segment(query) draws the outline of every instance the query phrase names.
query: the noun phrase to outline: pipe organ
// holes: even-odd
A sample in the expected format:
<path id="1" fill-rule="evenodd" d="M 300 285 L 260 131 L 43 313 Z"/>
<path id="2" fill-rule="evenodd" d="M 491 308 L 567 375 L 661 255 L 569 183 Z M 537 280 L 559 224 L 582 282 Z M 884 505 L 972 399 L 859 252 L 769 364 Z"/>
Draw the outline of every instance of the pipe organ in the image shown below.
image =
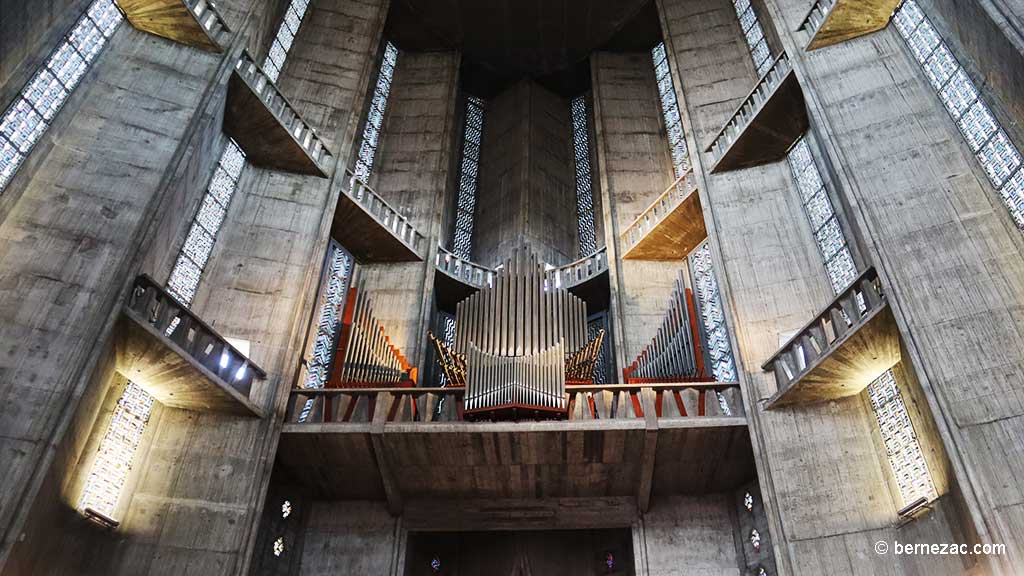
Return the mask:
<path id="1" fill-rule="evenodd" d="M 669 307 L 653 339 L 638 356 L 631 365 L 624 370 L 625 383 L 655 383 L 705 381 L 714 380 L 706 377 L 706 370 L 692 291 L 686 287 L 682 272 L 676 280 Z"/>
<path id="2" fill-rule="evenodd" d="M 417 371 L 391 342 L 379 320 L 375 317 L 370 300 L 360 281 L 359 286 L 351 288 L 344 308 L 335 361 L 328 387 L 337 388 L 370 387 L 382 385 L 405 387 L 415 386 Z"/>
<path id="3" fill-rule="evenodd" d="M 456 310 L 456 334 L 453 354 L 465 358 L 466 376 L 466 416 L 491 418 L 544 417 L 564 417 L 566 408 L 566 357 L 575 358 L 582 352 L 586 355 L 594 345 L 587 340 L 587 310 L 584 302 L 563 288 L 557 288 L 545 282 L 544 265 L 524 248 L 519 248 L 497 273 L 492 286 L 486 287 L 459 303 Z"/>

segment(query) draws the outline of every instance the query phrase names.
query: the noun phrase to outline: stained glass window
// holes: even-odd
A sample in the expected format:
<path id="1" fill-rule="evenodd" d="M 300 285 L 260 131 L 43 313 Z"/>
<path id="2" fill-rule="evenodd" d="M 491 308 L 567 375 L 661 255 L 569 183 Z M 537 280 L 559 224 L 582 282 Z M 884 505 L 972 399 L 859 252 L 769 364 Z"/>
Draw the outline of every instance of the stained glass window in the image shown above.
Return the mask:
<path id="1" fill-rule="evenodd" d="M 280 557 L 285 551 L 285 545 L 283 537 L 278 537 L 273 543 L 272 547 L 272 551 L 275 557 Z"/>
<path id="2" fill-rule="evenodd" d="M 354 179 L 366 183 L 371 174 L 378 145 L 381 130 L 389 98 L 391 86 L 399 52 L 392 42 L 387 42 L 378 74 L 377 81 L 364 128 L 363 134 L 354 171 Z"/>
<path id="3" fill-rule="evenodd" d="M 58 44 L 44 64 L 25 86 L 0 119 L 0 195 L 11 179 L 86 72 L 90 65 L 123 20 L 123 16 L 112 0 L 95 0 Z"/>
<path id="4" fill-rule="evenodd" d="M 292 503 L 288 500 L 284 500 L 281 506 L 281 510 L 282 518 L 284 519 L 288 518 L 291 514 L 293 510 Z"/>
<path id="5" fill-rule="evenodd" d="M 585 95 L 579 95 L 571 101 L 571 118 L 572 122 L 578 221 L 580 255 L 588 255 L 594 253 L 597 249 L 592 190 L 592 176 L 590 162 L 589 125 L 588 119 L 589 115 L 587 99 Z"/>
<path id="6" fill-rule="evenodd" d="M 133 466 L 135 456 L 152 409 L 154 398 L 133 383 L 129 382 L 117 403 L 108 429 L 100 444 L 99 451 L 86 482 L 79 504 L 80 510 L 91 509 L 108 517 L 113 517 L 122 489 Z"/>
<path id="7" fill-rule="evenodd" d="M 326 384 L 333 361 L 333 356 L 344 304 L 346 300 L 353 263 L 352 256 L 336 242 L 332 240 L 328 249 L 327 262 L 323 280 L 320 305 L 317 321 L 317 327 L 308 362 L 306 377 L 303 384 L 304 388 L 322 388 Z"/>
<path id="8" fill-rule="evenodd" d="M 937 494 L 922 451 L 907 409 L 892 370 L 888 370 L 868 386 L 868 395 L 879 426 L 888 457 L 900 494 L 904 507 L 922 497 L 930 501 L 936 498 Z"/>
<path id="9" fill-rule="evenodd" d="M 652 51 L 653 61 L 659 93 L 664 125 L 669 139 L 669 144 L 676 178 L 682 177 L 690 168 L 684 133 L 681 120 L 681 115 L 677 100 L 670 68 L 667 57 L 664 43 L 659 43 Z"/>
<path id="10" fill-rule="evenodd" d="M 808 144 L 805 138 L 801 138 L 788 155 L 788 161 L 795 180 L 800 188 L 806 215 L 825 263 L 831 285 L 837 294 L 843 291 L 857 277 L 857 271 L 843 231 L 833 207 L 824 183 Z"/>
<path id="11" fill-rule="evenodd" d="M 707 241 L 691 253 L 689 260 L 695 289 L 699 315 L 704 329 L 707 351 L 715 379 L 720 382 L 737 382 L 737 373 L 724 313 L 723 303 L 713 268 L 711 253 Z"/>
<path id="12" fill-rule="evenodd" d="M 1021 154 L 998 123 L 988 106 L 981 98 L 978 90 L 915 0 L 906 0 L 895 13 L 893 21 L 950 115 L 957 125 L 994 188 L 998 191 L 1017 226 L 1024 231 L 1024 170 Z"/>
<path id="13" fill-rule="evenodd" d="M 220 158 L 216 169 L 190 228 L 169 279 L 167 287 L 169 292 L 186 306 L 190 305 L 195 295 L 202 272 L 211 253 L 231 199 L 234 193 L 244 162 L 245 155 L 235 142 L 230 140 Z"/>
<path id="14" fill-rule="evenodd" d="M 264 72 L 273 82 L 277 81 L 283 68 L 289 51 L 307 10 L 309 0 L 292 0 L 279 27 L 263 65 Z"/>
<path id="15" fill-rule="evenodd" d="M 452 242 L 452 252 L 459 258 L 470 259 L 472 252 L 475 208 L 479 171 L 479 167 L 485 111 L 485 101 L 472 95 L 465 98 L 465 122 L 458 194 L 456 204 L 456 214 Z"/>
<path id="16" fill-rule="evenodd" d="M 758 74 L 763 76 L 772 66 L 772 57 L 762 28 L 750 0 L 733 0 L 734 6 L 737 15 Z"/>

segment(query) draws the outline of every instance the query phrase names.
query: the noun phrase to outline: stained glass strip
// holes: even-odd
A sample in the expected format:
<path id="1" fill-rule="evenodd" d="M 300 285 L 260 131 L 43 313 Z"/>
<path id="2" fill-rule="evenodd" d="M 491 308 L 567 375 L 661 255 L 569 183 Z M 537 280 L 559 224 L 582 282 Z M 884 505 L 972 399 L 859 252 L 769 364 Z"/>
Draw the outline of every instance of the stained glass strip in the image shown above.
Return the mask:
<path id="1" fill-rule="evenodd" d="M 573 99 L 571 103 L 571 115 L 575 164 L 575 176 L 577 203 L 580 255 L 584 256 L 596 252 L 597 248 L 592 190 L 592 178 L 590 162 L 589 125 L 588 120 L 589 116 L 586 96 L 582 95 Z"/>
<path id="2" fill-rule="evenodd" d="M 79 502 L 79 508 L 83 510 L 89 508 L 109 517 L 113 517 L 122 489 L 133 466 L 135 456 L 152 409 L 154 398 L 133 383 L 129 382 L 116 406 L 108 429 L 100 444 L 97 457 L 92 467 Z"/>
<path id="3" fill-rule="evenodd" d="M 872 408 L 877 420 L 887 454 L 900 494 L 904 507 L 922 497 L 930 501 L 937 498 L 937 493 L 906 406 L 892 370 L 888 370 L 868 386 L 868 393 Z"/>
<path id="4" fill-rule="evenodd" d="M 30 151 L 40 138 L 88 69 L 91 63 L 123 19 L 121 12 L 114 6 L 112 0 L 95 0 L 71 29 L 51 52 L 44 65 L 40 67 L 0 118 L 0 195 L 4 190 L 16 171 Z"/>
<path id="5" fill-rule="evenodd" d="M 458 195 L 456 201 L 456 211 L 451 244 L 452 251 L 458 258 L 471 259 L 474 231 L 474 219 L 479 170 L 479 161 L 485 111 L 485 101 L 472 95 L 465 98 L 465 112 L 463 145 Z M 577 193 L 579 201 L 580 174 L 580 161 L 577 150 Z M 574 108 L 574 146 L 577 146 L 575 129 L 576 113 Z M 585 169 L 589 178 L 589 155 Z M 581 239 L 584 232 L 581 227 Z"/>
<path id="6" fill-rule="evenodd" d="M 652 51 L 652 58 L 658 86 L 664 125 L 668 136 L 671 156 L 676 177 L 680 177 L 688 171 L 690 166 L 681 117 L 664 43 L 659 43 Z"/>
<path id="7" fill-rule="evenodd" d="M 704 329 L 707 352 L 710 360 L 712 372 L 718 382 L 737 382 L 737 373 L 724 313 L 723 303 L 715 275 L 709 246 L 706 242 L 693 251 L 689 257 L 690 269 L 694 284 L 699 315 Z"/>
<path id="8" fill-rule="evenodd" d="M 292 46 L 295 37 L 305 16 L 308 5 L 308 0 L 292 0 L 278 28 L 262 67 L 264 72 L 273 82 L 277 82 L 280 74 L 284 67 L 288 52 Z"/>
<path id="9" fill-rule="evenodd" d="M 391 42 L 387 42 L 379 71 L 373 97 L 369 108 L 356 163 L 353 173 L 355 179 L 367 184 L 371 174 L 379 141 L 379 136 L 382 126 L 390 93 L 394 71 L 399 53 L 398 49 Z"/>
<path id="10" fill-rule="evenodd" d="M 939 96 L 949 114 L 955 122 L 993 186 L 998 192 L 1017 227 L 1024 231 L 1024 192 L 1021 188 L 1022 162 L 1019 149 L 1008 137 L 985 102 L 981 99 L 979 91 L 915 0 L 906 0 L 895 13 L 893 20 L 897 29 Z"/>

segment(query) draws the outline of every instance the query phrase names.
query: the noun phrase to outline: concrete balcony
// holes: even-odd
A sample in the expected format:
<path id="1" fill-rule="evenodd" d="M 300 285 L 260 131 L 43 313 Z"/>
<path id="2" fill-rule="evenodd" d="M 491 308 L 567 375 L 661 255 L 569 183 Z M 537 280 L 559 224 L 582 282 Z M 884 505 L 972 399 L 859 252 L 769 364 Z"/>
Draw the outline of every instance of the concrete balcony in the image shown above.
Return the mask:
<path id="1" fill-rule="evenodd" d="M 805 49 L 809 51 L 832 45 L 884 29 L 889 23 L 901 0 L 816 0 L 800 27 L 810 37 Z"/>
<path id="2" fill-rule="evenodd" d="M 362 262 L 389 262 L 422 261 L 426 258 L 426 241 L 423 235 L 415 229 L 409 220 L 367 185 L 355 179 L 349 170 L 336 207 L 332 227 L 332 236 Z"/>
<path id="3" fill-rule="evenodd" d="M 784 51 L 775 61 L 717 136 L 706 151 L 712 155 L 713 165 L 711 172 L 715 173 L 751 167 L 782 160 L 793 145 L 808 129 L 809 123 L 802 91 L 787 55 Z"/>
<path id="4" fill-rule="evenodd" d="M 148 276 L 140 276 L 136 280 L 118 323 L 115 342 L 116 369 L 124 376 L 144 389 L 166 406 L 191 410 L 223 412 L 248 416 L 263 417 L 263 412 L 249 399 L 254 379 L 263 379 L 267 376 L 262 370 Z"/>
<path id="5" fill-rule="evenodd" d="M 213 3 L 207 0 L 116 0 L 117 4 L 125 14 L 129 22 L 137 29 L 183 44 L 214 52 L 222 52 L 228 42 L 229 28 L 223 18 L 216 9 Z"/>
<path id="6" fill-rule="evenodd" d="M 692 170 L 689 170 L 669 187 L 620 235 L 624 259 L 668 261 L 680 261 L 706 238 L 707 234 L 696 182 Z"/>
<path id="7" fill-rule="evenodd" d="M 787 342 L 762 368 L 775 372 L 778 391 L 768 400 L 767 409 L 773 409 L 792 405 L 820 402 L 857 395 L 880 375 L 901 360 L 899 333 L 892 312 L 884 295 L 876 271 L 872 268 L 862 274 L 820 314 Z"/>
<path id="8" fill-rule="evenodd" d="M 277 462 L 288 476 L 312 489 L 319 497 L 333 499 L 386 499 L 396 513 L 410 501 L 508 498 L 513 499 L 583 498 L 635 498 L 640 509 L 645 509 L 652 495 L 710 493 L 737 487 L 754 477 L 752 452 L 737 384 L 721 383 L 650 385 L 571 386 L 567 391 L 568 419 L 559 421 L 469 422 L 462 420 L 463 388 L 428 388 L 357 390 L 294 390 L 289 401 Z M 735 416 L 724 416 L 713 390 L 722 392 Z"/>
<path id="9" fill-rule="evenodd" d="M 246 154 L 248 161 L 255 165 L 275 170 L 326 177 L 331 173 L 333 158 L 312 126 L 305 122 L 272 81 L 256 63 L 251 54 L 244 51 L 229 80 L 223 130 L 236 141 Z"/>
<path id="10" fill-rule="evenodd" d="M 439 273 L 435 277 L 437 299 L 439 307 L 446 312 L 454 313 L 456 304 L 480 289 L 492 285 L 496 274 L 495 270 L 459 257 L 443 247 L 439 247 L 435 262 L 436 269 Z M 559 288 L 564 287 L 587 303 L 589 312 L 606 309 L 608 304 L 607 275 L 608 271 L 607 248 L 603 247 L 592 254 L 564 266 L 547 271 L 546 280 L 550 286 Z"/>

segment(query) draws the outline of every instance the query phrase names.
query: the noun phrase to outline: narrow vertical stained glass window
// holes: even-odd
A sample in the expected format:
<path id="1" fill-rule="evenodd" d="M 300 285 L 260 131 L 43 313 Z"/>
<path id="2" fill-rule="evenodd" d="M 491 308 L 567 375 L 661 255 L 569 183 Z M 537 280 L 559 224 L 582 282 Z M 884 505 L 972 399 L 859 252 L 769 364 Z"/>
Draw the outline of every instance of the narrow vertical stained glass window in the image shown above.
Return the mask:
<path id="1" fill-rule="evenodd" d="M 362 138 L 354 171 L 354 179 L 366 183 L 371 175 L 383 122 L 390 94 L 391 86 L 399 52 L 391 42 L 387 42 L 378 74 L 377 81 L 364 128 Z"/>
<path id="2" fill-rule="evenodd" d="M 328 249 L 327 261 L 321 291 L 321 298 L 318 316 L 316 333 L 311 348 L 306 377 L 303 384 L 304 388 L 322 388 L 326 383 L 333 360 L 333 356 L 343 307 L 347 296 L 353 261 L 352 257 L 336 242 L 332 240 Z"/>
<path id="3" fill-rule="evenodd" d="M 484 100 L 474 96 L 467 96 L 465 100 L 465 124 L 458 194 L 456 204 L 456 211 L 452 242 L 452 252 L 460 258 L 471 259 L 473 241 L 475 208 L 479 171 L 479 166 L 485 109 Z"/>
<path id="4" fill-rule="evenodd" d="M 725 318 L 722 300 L 713 267 L 711 253 L 707 241 L 690 253 L 689 259 L 698 307 L 698 314 L 702 323 L 706 340 L 706 346 L 714 378 L 720 382 L 737 382 L 737 373 Z"/>
<path id="5" fill-rule="evenodd" d="M 153 405 L 154 398 L 133 383 L 129 382 L 117 403 L 108 429 L 101 442 L 96 460 L 88 477 L 79 504 L 81 510 L 91 509 L 109 518 L 113 516 L 117 506 L 121 492 L 130 471 Z"/>
<path id="6" fill-rule="evenodd" d="M 938 496 L 907 409 L 892 370 L 888 370 L 867 388 L 872 408 L 877 420 L 890 465 L 897 484 L 904 507 L 923 497 L 930 501 Z"/>
<path id="7" fill-rule="evenodd" d="M 194 298 L 202 272 L 207 262 L 235 191 L 237 182 L 245 163 L 245 156 L 241 149 L 230 140 L 219 161 L 187 235 L 167 284 L 168 291 L 177 299 L 187 306 L 191 304 Z"/>
<path id="8" fill-rule="evenodd" d="M 852 255 L 821 175 L 805 138 L 801 138 L 788 155 L 789 165 L 799 189 L 806 216 L 811 228 L 822 256 L 831 285 L 837 294 L 843 291 L 857 276 L 857 270 Z"/>
<path id="9" fill-rule="evenodd" d="M 47 128 L 124 18 L 112 0 L 95 0 L 60 42 L 0 118 L 0 195 L 4 191 L 13 176 Z"/>
<path id="10" fill-rule="evenodd" d="M 756 69 L 759 75 L 763 76 L 772 67 L 772 55 L 762 28 L 750 0 L 733 0 L 733 4 Z"/>
<path id="11" fill-rule="evenodd" d="M 307 371 L 302 384 L 304 388 L 322 389 L 326 384 L 333 364 L 342 312 L 348 293 L 354 260 L 348 252 L 338 243 L 332 240 L 329 245 L 321 292 L 316 331 L 308 354 Z M 308 399 L 300 414 L 299 421 L 306 422 L 315 403 L 313 399 Z"/>
<path id="12" fill-rule="evenodd" d="M 285 13 L 284 18 L 277 32 L 262 66 L 265 73 L 272 81 L 276 82 L 284 66 L 287 55 L 293 43 L 308 8 L 309 0 L 292 0 Z"/>
<path id="13" fill-rule="evenodd" d="M 924 14 L 915 0 L 906 0 L 894 14 L 894 23 L 951 117 L 957 125 L 994 188 L 998 191 L 1017 227 L 1024 231 L 1024 162 L 1018 148 L 1010 140 L 1004 129 L 1000 126 L 986 103 L 982 100 L 978 89 Z"/>
<path id="14" fill-rule="evenodd" d="M 664 43 L 660 43 L 652 50 L 652 54 L 664 124 L 668 136 L 673 165 L 676 177 L 680 178 L 688 171 L 690 167 L 681 118 L 673 81 Z"/>
<path id="15" fill-rule="evenodd" d="M 592 176 L 590 162 L 589 125 L 589 114 L 586 95 L 579 95 L 571 101 L 571 115 L 573 135 L 573 143 L 575 163 L 575 177 L 578 215 L 579 244 L 581 256 L 593 254 L 597 249 L 592 189 Z"/>

